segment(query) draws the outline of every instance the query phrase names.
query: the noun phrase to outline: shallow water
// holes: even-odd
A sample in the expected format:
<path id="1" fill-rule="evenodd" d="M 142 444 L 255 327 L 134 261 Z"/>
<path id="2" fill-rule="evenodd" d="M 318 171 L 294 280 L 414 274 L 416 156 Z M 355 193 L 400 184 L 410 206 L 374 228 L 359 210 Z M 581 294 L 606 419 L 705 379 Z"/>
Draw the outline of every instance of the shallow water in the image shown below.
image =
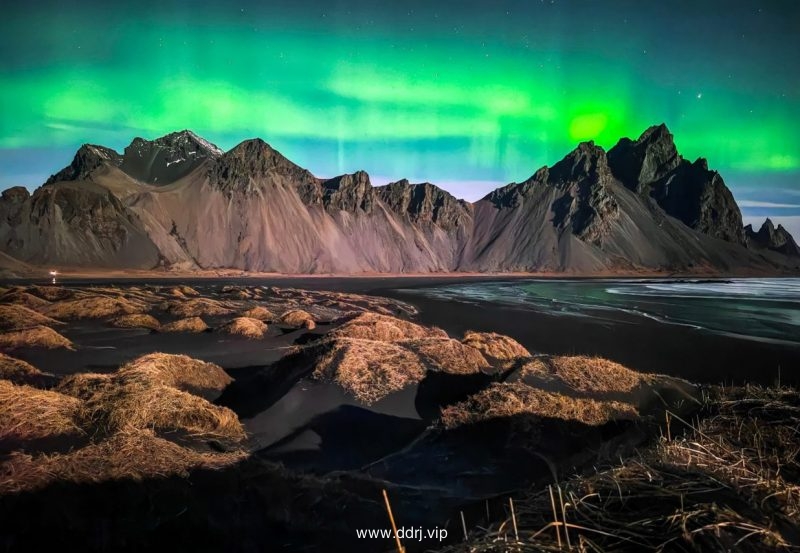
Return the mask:
<path id="1" fill-rule="evenodd" d="M 438 299 L 470 303 L 483 302 L 512 306 L 550 315 L 577 318 L 614 321 L 622 318 L 641 317 L 666 325 L 686 326 L 700 331 L 733 336 L 744 339 L 800 346 L 800 278 L 782 278 L 777 279 L 691 280 L 579 280 L 559 279 L 474 283 L 414 289 L 415 293 Z"/>

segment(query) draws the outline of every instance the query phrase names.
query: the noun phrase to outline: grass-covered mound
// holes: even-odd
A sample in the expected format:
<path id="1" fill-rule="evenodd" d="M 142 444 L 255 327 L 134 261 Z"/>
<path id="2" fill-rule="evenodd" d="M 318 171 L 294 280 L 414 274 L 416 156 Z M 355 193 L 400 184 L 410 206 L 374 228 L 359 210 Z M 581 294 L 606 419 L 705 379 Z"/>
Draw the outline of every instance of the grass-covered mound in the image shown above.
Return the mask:
<path id="1" fill-rule="evenodd" d="M 441 550 L 449 553 L 518 551 L 522 552 L 563 551 L 569 547 L 581 551 L 684 551 L 707 552 L 730 551 L 763 552 L 796 550 L 800 545 L 800 396 L 795 389 L 748 387 L 710 390 L 697 417 L 689 421 L 673 416 L 663 423 L 662 437 L 629 459 L 560 481 L 552 497 L 547 487 L 534 488 L 514 500 L 518 541 L 510 517 L 471 528 L 469 541 Z"/>
<path id="2" fill-rule="evenodd" d="M 120 296 L 91 295 L 77 299 L 58 301 L 47 307 L 45 313 L 50 316 L 59 319 L 100 319 L 128 314 L 142 313 L 147 310 L 146 305 L 138 301 L 132 301 Z"/>
<path id="3" fill-rule="evenodd" d="M 110 374 L 75 374 L 63 379 L 54 390 L 48 391 L 0 380 L 0 442 L 13 445 L 12 451 L 0 460 L 0 493 L 35 489 L 54 481 L 97 482 L 120 478 L 134 478 L 183 474 L 195 468 L 216 468 L 234 463 L 245 457 L 243 446 L 246 434 L 237 416 L 227 408 L 215 405 L 195 393 L 218 392 L 232 381 L 218 366 L 181 355 L 151 354 L 139 358 Z M 73 438 L 72 446 L 49 450 L 42 443 L 43 438 Z M 221 444 L 215 448 L 208 447 L 209 439 Z"/>
<path id="4" fill-rule="evenodd" d="M 23 305 L 7 304 L 0 304 L 0 331 L 19 330 L 33 327 L 38 325 L 49 326 L 60 324 L 59 322 L 50 317 L 41 314 Z"/>
<path id="5" fill-rule="evenodd" d="M 268 325 L 262 321 L 258 319 L 246 317 L 238 317 L 219 328 L 219 331 L 227 334 L 241 336 L 252 339 L 259 339 L 263 338 L 268 329 Z"/>
<path id="6" fill-rule="evenodd" d="M 638 413 L 633 405 L 616 401 L 599 401 L 591 399 L 572 397 L 535 388 L 520 382 L 514 383 L 497 383 L 461 402 L 445 408 L 440 419 L 447 429 L 497 418 L 508 418 L 524 415 L 553 419 L 571 420 L 594 426 L 604 424 L 610 420 L 637 419 Z"/>
<path id="7" fill-rule="evenodd" d="M 178 332 L 197 333 L 204 332 L 209 329 L 208 325 L 199 317 L 188 317 L 165 324 L 160 327 L 160 332 Z"/>
<path id="8" fill-rule="evenodd" d="M 161 325 L 157 319 L 151 315 L 145 314 L 130 314 L 113 318 L 108 322 L 113 326 L 119 328 L 141 328 L 153 330 L 159 330 Z"/>
<path id="9" fill-rule="evenodd" d="M 279 320 L 281 324 L 294 328 L 304 328 L 312 330 L 317 326 L 313 316 L 305 310 L 297 309 L 293 309 L 282 314 Z"/>
<path id="10" fill-rule="evenodd" d="M 46 380 L 47 376 L 35 367 L 25 361 L 0 353 L 0 379 L 6 380 L 16 384 L 40 385 Z"/>
<path id="11" fill-rule="evenodd" d="M 44 326 L 32 326 L 34 327 L 2 333 L 0 333 L 0 349 L 9 350 L 20 348 L 36 348 L 55 349 L 60 348 L 73 349 L 72 342 L 51 328 Z"/>
<path id="12" fill-rule="evenodd" d="M 268 309 L 262 306 L 255 306 L 241 313 L 241 316 L 249 318 L 256 319 L 266 322 L 271 322 L 275 320 L 275 315 Z"/>

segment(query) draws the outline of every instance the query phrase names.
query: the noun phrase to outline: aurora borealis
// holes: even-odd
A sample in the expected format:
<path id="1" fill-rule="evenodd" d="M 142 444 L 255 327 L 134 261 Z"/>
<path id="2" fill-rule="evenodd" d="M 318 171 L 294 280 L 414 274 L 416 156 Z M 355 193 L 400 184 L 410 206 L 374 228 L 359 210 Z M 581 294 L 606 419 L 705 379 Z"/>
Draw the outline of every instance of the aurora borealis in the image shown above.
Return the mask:
<path id="1" fill-rule="evenodd" d="M 323 177 L 365 168 L 377 183 L 404 177 L 433 182 L 472 200 L 496 185 L 526 178 L 540 166 L 557 161 L 581 140 L 593 139 L 608 148 L 621 136 L 636 136 L 649 125 L 664 121 L 675 135 L 679 150 L 688 158 L 705 157 L 725 178 L 750 218 L 800 219 L 800 6 L 795 2 L 688 2 L 642 3 L 633 1 L 375 2 L 360 0 L 329 1 L 227 2 L 176 0 L 123 3 L 69 0 L 7 5 L 0 29 L 0 187 L 21 184 L 34 188 L 67 162 L 82 142 L 101 143 L 121 150 L 135 136 L 153 138 L 186 127 L 227 149 L 246 138 L 260 135 L 294 161 Z"/>

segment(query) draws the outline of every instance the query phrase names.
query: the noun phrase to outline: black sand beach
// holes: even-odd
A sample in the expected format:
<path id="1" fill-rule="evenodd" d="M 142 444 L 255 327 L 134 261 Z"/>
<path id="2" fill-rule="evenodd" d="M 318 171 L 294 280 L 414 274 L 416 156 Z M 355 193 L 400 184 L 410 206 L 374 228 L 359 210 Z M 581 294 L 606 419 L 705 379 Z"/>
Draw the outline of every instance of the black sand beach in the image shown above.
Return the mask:
<path id="1" fill-rule="evenodd" d="M 642 372 L 655 372 L 676 376 L 700 383 L 719 384 L 755 383 L 769 385 L 776 383 L 780 372 L 781 382 L 788 385 L 800 383 L 800 348 L 785 344 L 764 342 L 701 331 L 691 328 L 664 324 L 645 318 L 618 312 L 602 320 L 558 317 L 520 307 L 494 304 L 486 301 L 465 303 L 434 298 L 411 292 L 429 287 L 463 283 L 511 281 L 521 279 L 516 277 L 480 276 L 436 276 L 428 277 L 281 277 L 258 279 L 203 279 L 182 281 L 193 286 L 233 284 L 293 287 L 310 290 L 324 290 L 374 295 L 397 299 L 413 304 L 419 310 L 415 319 L 424 324 L 438 326 L 453 336 L 459 336 L 468 330 L 495 332 L 513 337 L 531 351 L 548 354 L 577 354 L 603 356 Z M 258 361 L 245 351 L 230 352 L 237 357 L 242 354 L 244 360 L 231 366 L 240 366 Z M 228 368 L 232 360 L 210 358 Z M 97 281 L 73 281 L 70 285 L 97 284 Z M 148 281 L 152 284 L 174 284 L 174 280 Z M 114 279 L 115 284 L 138 282 L 122 279 Z M 198 357 L 203 357 L 201 346 Z"/>

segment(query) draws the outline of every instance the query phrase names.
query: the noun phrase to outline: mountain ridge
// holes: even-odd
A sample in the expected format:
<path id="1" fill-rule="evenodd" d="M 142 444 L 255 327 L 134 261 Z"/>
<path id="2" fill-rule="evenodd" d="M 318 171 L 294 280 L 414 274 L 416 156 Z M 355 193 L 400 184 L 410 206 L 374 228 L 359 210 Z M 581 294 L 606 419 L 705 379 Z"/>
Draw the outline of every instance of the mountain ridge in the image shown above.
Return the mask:
<path id="1" fill-rule="evenodd" d="M 293 162 L 261 139 L 244 140 L 226 153 L 188 130 L 147 141 L 136 137 L 122 154 L 101 146 L 83 145 L 69 164 L 28 197 L 11 191 L 0 198 L 0 251 L 25 263 L 64 263 L 71 258 L 83 264 L 132 268 L 235 268 L 240 270 L 298 273 L 547 271 L 588 273 L 610 271 L 790 271 L 800 268 L 800 251 L 786 229 L 774 229 L 772 239 L 743 227 L 739 208 L 721 176 L 701 158 L 691 163 L 679 154 L 669 129 L 663 124 L 648 128 L 636 139 L 623 138 L 607 152 L 592 142 L 583 142 L 552 166 L 543 166 L 524 181 L 500 187 L 474 203 L 467 202 L 430 183 L 411 183 L 406 179 L 375 187 L 364 170 L 323 180 Z"/>

